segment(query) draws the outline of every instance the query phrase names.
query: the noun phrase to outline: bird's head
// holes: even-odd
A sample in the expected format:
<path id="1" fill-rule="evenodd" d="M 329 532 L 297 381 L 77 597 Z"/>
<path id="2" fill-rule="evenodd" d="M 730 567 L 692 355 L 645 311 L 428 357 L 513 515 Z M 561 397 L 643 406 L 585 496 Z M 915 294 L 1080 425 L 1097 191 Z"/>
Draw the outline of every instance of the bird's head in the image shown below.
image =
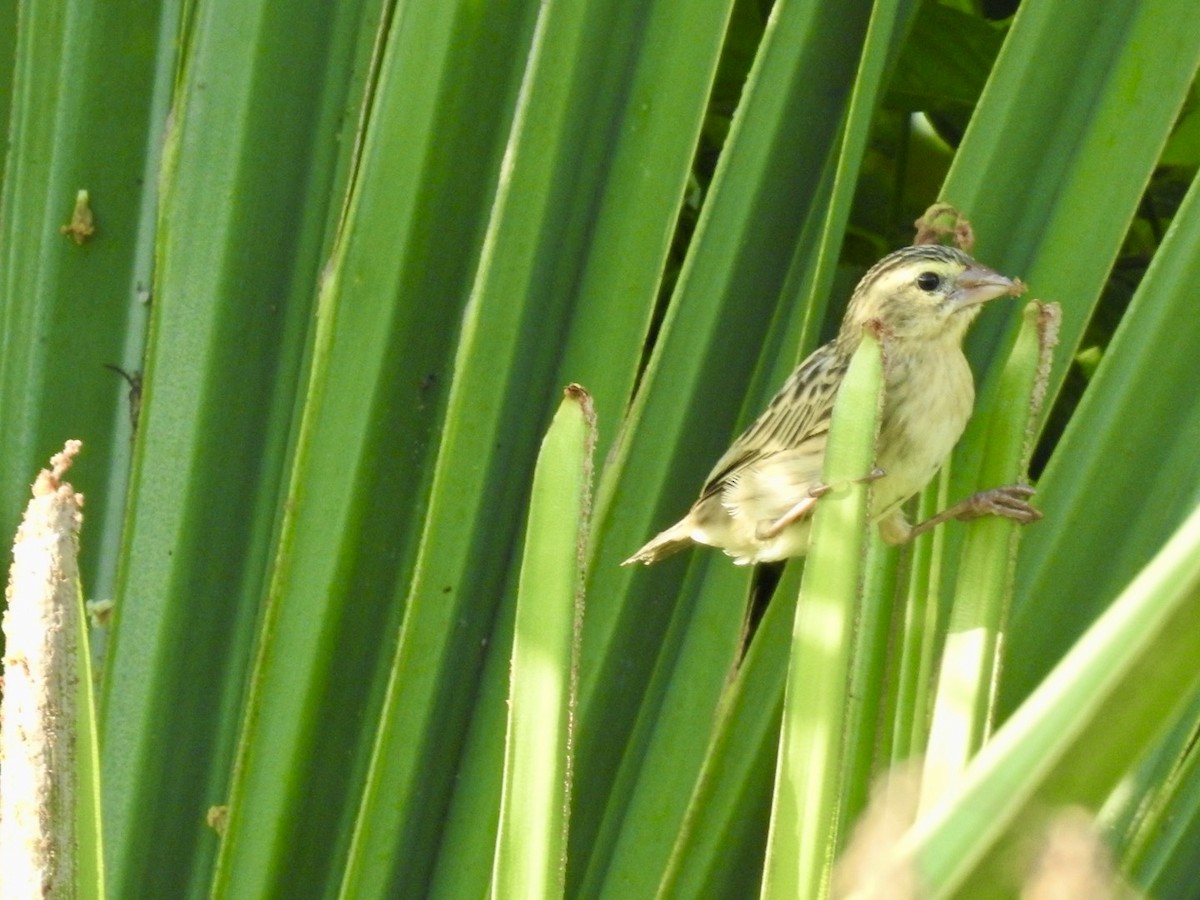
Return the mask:
<path id="1" fill-rule="evenodd" d="M 985 301 L 1007 294 L 1018 295 L 1026 289 L 1019 280 L 1008 278 L 979 263 L 957 249 L 936 245 L 920 245 L 903 248 L 885 257 L 867 272 L 856 287 L 843 322 L 840 337 L 856 342 L 866 324 L 876 322 L 891 337 L 903 340 L 960 341 Z"/>

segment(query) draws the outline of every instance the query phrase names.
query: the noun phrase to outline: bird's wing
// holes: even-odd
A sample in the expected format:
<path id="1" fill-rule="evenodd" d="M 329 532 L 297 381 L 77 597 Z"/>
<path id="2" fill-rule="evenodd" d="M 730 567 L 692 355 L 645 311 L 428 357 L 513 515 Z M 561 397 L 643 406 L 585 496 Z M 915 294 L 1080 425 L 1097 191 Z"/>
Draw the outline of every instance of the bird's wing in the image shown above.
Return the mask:
<path id="1" fill-rule="evenodd" d="M 754 519 L 774 518 L 784 513 L 819 480 L 834 398 L 849 363 L 827 345 L 806 359 L 772 400 L 763 414 L 738 438 L 713 469 L 701 493 L 701 501 L 717 494 L 732 516 L 745 513 Z"/>

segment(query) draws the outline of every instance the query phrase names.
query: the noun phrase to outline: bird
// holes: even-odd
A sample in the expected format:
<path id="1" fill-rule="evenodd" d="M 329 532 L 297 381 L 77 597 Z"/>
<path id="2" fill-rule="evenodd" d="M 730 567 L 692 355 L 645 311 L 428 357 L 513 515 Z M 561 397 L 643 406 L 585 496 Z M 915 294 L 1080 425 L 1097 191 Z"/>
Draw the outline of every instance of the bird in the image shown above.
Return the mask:
<path id="1" fill-rule="evenodd" d="M 909 523 L 901 505 L 931 481 L 962 435 L 974 405 L 974 379 L 962 349 L 964 335 L 987 301 L 1006 295 L 1019 296 L 1026 289 L 1020 279 L 1007 278 L 960 250 L 937 244 L 919 244 L 894 251 L 870 268 L 855 287 L 836 338 L 814 351 L 798 366 L 763 412 L 716 463 L 691 509 L 682 519 L 650 540 L 621 565 L 652 564 L 695 543 L 719 548 L 741 565 L 775 562 L 807 553 L 813 507 L 829 488 L 820 481 L 834 400 L 866 328 L 881 334 L 885 350 L 884 393 L 874 471 L 863 476 L 872 481 L 870 517 L 888 544 L 902 544 L 944 521 L 996 514 L 1026 524 L 1042 517 L 1029 502 L 1034 489 L 1021 483 L 980 492 L 915 526 Z"/>

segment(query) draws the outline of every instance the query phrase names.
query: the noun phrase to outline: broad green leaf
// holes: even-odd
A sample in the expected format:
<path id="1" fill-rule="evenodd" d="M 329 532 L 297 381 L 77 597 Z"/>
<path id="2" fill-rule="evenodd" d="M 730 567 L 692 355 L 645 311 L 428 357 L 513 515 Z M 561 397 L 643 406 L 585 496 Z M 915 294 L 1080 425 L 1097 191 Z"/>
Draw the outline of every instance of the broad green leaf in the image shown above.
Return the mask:
<path id="1" fill-rule="evenodd" d="M 1200 437 L 1200 413 L 1193 399 L 1195 359 L 1192 349 L 1200 339 L 1200 317 L 1196 316 L 1193 286 L 1200 277 L 1200 184 L 1194 183 L 1040 481 L 1038 501 L 1047 519 L 1029 532 L 1017 572 L 1017 599 L 1013 613 L 1013 634 L 1007 650 L 1007 678 L 1000 696 L 1002 711 L 1010 711 L 1054 663 L 1057 648 L 1082 633 L 1200 501 L 1200 469 L 1194 448 Z"/>
<path id="2" fill-rule="evenodd" d="M 539 452 L 531 490 L 529 519 L 517 598 L 505 752 L 505 773 L 491 893 L 493 897 L 536 897 L 561 895 L 564 889 L 571 766 L 573 691 L 577 678 L 579 629 L 583 615 L 582 578 L 596 421 L 589 397 L 578 385 L 571 385 Z"/>
<path id="3" fill-rule="evenodd" d="M 1200 692 L 1179 710 L 1168 732 L 1131 771 L 1106 801 L 1098 817 L 1122 871 L 1131 882 L 1155 897 L 1183 896 L 1188 880 L 1184 873 L 1194 864 L 1200 844 L 1197 833 L 1200 793 L 1200 774 L 1197 770 L 1196 734 L 1200 717 Z"/>
<path id="4" fill-rule="evenodd" d="M 271 570 L 268 599 L 230 799 L 231 815 L 217 875 L 217 888 L 247 892 L 334 890 L 342 883 L 371 753 L 427 499 L 431 448 L 444 406 L 455 335 L 482 238 L 480 220 L 491 204 L 515 84 L 513 66 L 525 36 L 519 9 L 437 4 L 409 10 L 381 35 L 380 60 L 357 59 L 378 69 L 365 110 L 358 112 L 359 95 L 343 95 L 351 121 L 363 123 L 348 202 L 331 195 L 338 223 L 332 256 L 320 280 L 308 378 L 296 397 L 302 405 L 279 545 Z M 360 9 L 353 24 L 372 35 L 388 23 L 376 5 Z M 344 37 L 358 45 L 361 36 L 353 28 Z"/>
<path id="5" fill-rule="evenodd" d="M 1 120 L 6 135 L 5 178 L 0 196 L 0 446 L 0 515 L 7 531 L 15 529 L 31 473 L 70 436 L 85 441 L 88 449 L 73 478 L 91 499 L 88 509 L 92 538 L 82 549 L 89 597 L 112 599 L 131 455 L 129 386 L 108 365 L 140 371 L 150 304 L 153 243 L 153 195 L 175 54 L 170 35 L 179 14 L 176 6 L 116 1 L 101 16 L 87 3 L 21 4 L 15 30 L 12 4 L 1 20 L 2 42 L 16 40 L 16 65 L 3 76 L 11 79 L 11 116 Z M 60 230 L 70 222 L 80 190 L 86 191 L 95 232 L 76 241 Z"/>
<path id="6" fill-rule="evenodd" d="M 885 101 L 889 107 L 949 117 L 963 128 L 974 109 L 1004 39 L 1004 31 L 978 17 L 939 3 L 924 3 L 919 6 L 910 37 L 900 58 Z"/>
<path id="7" fill-rule="evenodd" d="M 974 225 L 981 259 L 999 270 L 1023 277 L 1037 297 L 1063 305 L 1063 325 L 1046 402 L 1055 399 L 1072 357 L 1158 157 L 1200 64 L 1200 29 L 1179 27 L 1192 14 L 1189 0 L 1144 4 L 1106 3 L 1103 16 L 1086 0 L 1022 3 L 944 187 L 941 197 L 966 214 Z M 1003 332 L 1011 331 L 1011 317 L 984 316 L 968 338 L 974 360 L 988 362 L 1002 352 Z M 1072 90 L 1044 89 L 1053 84 L 1071 84 Z"/>
<path id="8" fill-rule="evenodd" d="M 763 898 L 818 897 L 827 893 L 832 861 L 830 849 L 839 845 L 837 829 L 845 819 L 843 808 L 848 701 L 863 574 L 869 486 L 866 476 L 873 468 L 876 436 L 883 395 L 883 357 L 878 339 L 867 333 L 855 354 L 836 398 L 822 474 L 823 482 L 832 489 L 817 502 L 813 515 L 812 536 L 798 599 L 784 701 L 784 712 L 762 894 Z"/>
<path id="9" fill-rule="evenodd" d="M 337 204 L 329 195 L 338 156 L 337 129 L 345 107 L 358 6 L 341 4 L 335 17 L 299 15 L 287 4 L 198 2 L 192 10 L 164 150 L 149 344 L 113 630 L 101 702 L 103 788 L 110 894 L 208 895 L 218 841 L 205 823 L 206 810 L 227 804 L 230 772 L 274 540 L 292 422 L 322 245 Z M 304 860 L 319 872 L 330 860 L 310 853 Z M 170 31 L 163 52 L 174 50 Z"/>
<path id="10" fill-rule="evenodd" d="M 599 488 L 588 596 L 610 598 L 593 606 L 585 623 L 580 705 L 580 744 L 577 812 L 572 831 L 572 866 L 582 866 L 585 889 L 599 891 L 610 873 L 633 873 L 655 884 L 654 866 L 644 866 L 640 848 L 664 861 L 672 841 L 662 834 L 643 843 L 638 824 L 623 824 L 629 811 L 645 822 L 682 818 L 688 793 L 652 790 L 643 798 L 613 787 L 617 780 L 633 785 L 653 734 L 636 722 L 655 723 L 671 689 L 692 699 L 694 686 L 706 698 L 677 708 L 690 722 L 677 733 L 691 736 L 683 746 L 666 734 L 657 746 L 676 749 L 669 756 L 681 783 L 699 774 L 719 690 L 734 650 L 747 574 L 703 562 L 714 573 L 711 583 L 697 574 L 679 591 L 680 561 L 669 561 L 645 572 L 617 566 L 653 534 L 685 513 L 705 475 L 732 437 L 743 407 L 742 391 L 730 387 L 747 383 L 775 312 L 792 307 L 799 284 L 790 273 L 813 253 L 809 239 L 824 218 L 831 171 L 869 13 L 867 3 L 838 8 L 784 0 L 773 11 L 638 394 Z M 677 658 L 706 669 L 697 679 L 675 669 Z M 628 828 L 621 842 L 633 852 L 616 861 L 613 841 Z M 698 628 L 686 657 L 678 655 L 689 628 Z M 778 334 L 767 351 L 773 364 L 779 354 Z M 612 891 L 628 890 L 624 879 L 612 882 Z M 634 770 L 619 775 L 623 757 Z"/>
<path id="11" fill-rule="evenodd" d="M 921 791 L 923 806 L 935 799 L 979 748 L 994 726 L 994 707 L 1002 638 L 1007 629 L 1020 527 L 1010 520 L 989 516 L 973 525 L 966 539 L 937 682 Z M 991 489 L 1026 482 L 1026 470 L 1060 323 L 1058 306 L 1033 302 L 1026 306 L 1020 332 L 999 379 L 999 390 L 987 432 L 988 444 L 980 479 Z"/>
<path id="12" fill-rule="evenodd" d="M 1166 731 L 1172 712 L 1193 697 L 1200 683 L 1194 662 L 1200 652 L 1200 638 L 1190 624 L 1200 612 L 1200 513 L 1193 513 L 1157 555 L 971 762 L 953 791 L 929 816 L 919 820 L 897 849 L 896 866 L 913 872 L 929 898 L 950 896 L 958 889 L 973 897 L 1011 896 L 1019 844 L 1040 832 L 1048 815 L 1071 803 L 1095 810 L 1129 767 Z"/>
<path id="13" fill-rule="evenodd" d="M 582 303 L 575 290 L 590 248 L 592 218 L 608 188 L 608 161 L 594 153 L 596 114 L 615 132 L 643 117 L 646 109 L 617 102 L 629 86 L 612 84 L 613 74 L 629 75 L 628 69 L 605 70 L 613 52 L 628 53 L 627 40 L 644 40 L 633 21 L 605 6 L 572 2 L 541 6 L 506 150 L 506 167 L 487 224 L 487 236 L 464 319 L 415 572 L 406 594 L 406 612 L 375 758 L 388 762 L 373 769 L 360 821 L 355 871 L 344 890 L 430 890 L 456 896 L 480 890 L 474 879 L 490 877 L 491 849 L 499 782 L 485 764 L 503 730 L 488 713 L 493 687 L 487 684 L 479 719 L 473 720 L 480 667 L 495 645 L 488 640 L 495 617 L 507 621 L 512 549 L 538 434 L 551 401 L 546 388 L 560 364 L 562 334 Z M 429 762 L 465 747 L 466 781 L 446 767 L 430 780 Z M 431 849 L 445 839 L 456 849 L 440 858 L 410 852 L 414 839 Z M 685 155 L 673 144 L 663 158 L 675 161 L 677 190 L 683 192 Z M 630 384 L 632 376 L 614 371 L 596 373 L 603 384 Z M 445 816 L 470 825 L 470 831 L 443 832 Z M 588 347 L 589 366 L 612 366 Z M 678 197 L 655 214 L 674 218 Z M 577 340 L 603 342 L 603 333 L 594 329 Z M 462 803 L 482 810 L 474 816 L 464 813 Z M 625 354 L 626 367 L 637 365 L 633 354 Z M 590 381 L 581 368 L 570 377 Z M 689 81 L 702 90 L 707 80 Z"/>
<path id="14" fill-rule="evenodd" d="M 18 0 L 0 0 L 0 122 L 9 123 L 12 103 L 12 92 L 15 62 L 18 14 Z M 0 160 L 0 183 L 3 183 L 7 156 L 7 152 Z"/>
<path id="15" fill-rule="evenodd" d="M 572 256 L 583 267 L 571 316 L 572 325 L 558 364 L 558 380 L 581 380 L 594 390 L 600 422 L 600 452 L 615 440 L 631 387 L 638 372 L 672 231 L 686 187 L 728 13 L 727 0 L 657 1 L 646 5 L 640 17 L 628 16 L 629 4 L 592 5 L 589 22 L 605 21 L 604 27 L 592 25 L 586 53 L 578 60 L 580 84 L 590 84 L 591 99 L 579 108 L 581 119 L 571 125 L 590 135 L 571 162 L 573 198 L 587 193 L 588 178 L 601 178 L 591 231 Z M 491 821 L 499 789 L 497 748 L 503 723 L 495 713 L 503 699 L 496 687 L 508 664 L 501 651 L 507 645 L 513 590 L 512 566 L 489 656 L 442 843 L 449 850 L 438 869 L 434 890 L 449 897 L 480 891 L 474 864 L 489 848 L 480 821 Z M 603 804 L 584 799 L 572 819 L 573 835 L 600 811 Z M 588 618 L 607 615 L 607 602 L 593 606 Z M 536 77 L 558 79 L 553 67 L 539 70 Z M 594 176 L 588 174 L 594 154 L 599 153 Z M 529 352 L 553 349 L 553 340 Z M 610 115 L 613 124 L 599 126 Z"/>
<path id="16" fill-rule="evenodd" d="M 721 896 L 737 896 L 761 880 L 773 781 L 778 755 L 780 721 L 786 671 L 801 570 L 794 565 L 786 571 L 760 623 L 759 634 L 722 697 L 702 769 L 691 795 L 689 806 L 658 889 L 659 896 L 696 896 L 709 892 Z"/>

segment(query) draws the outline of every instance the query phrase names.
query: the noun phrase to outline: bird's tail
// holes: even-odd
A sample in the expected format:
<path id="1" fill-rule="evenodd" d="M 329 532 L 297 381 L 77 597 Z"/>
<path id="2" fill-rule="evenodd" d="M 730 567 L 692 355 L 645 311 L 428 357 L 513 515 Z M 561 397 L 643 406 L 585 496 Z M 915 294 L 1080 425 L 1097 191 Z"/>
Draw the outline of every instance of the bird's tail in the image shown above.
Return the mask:
<path id="1" fill-rule="evenodd" d="M 691 524 L 687 518 L 656 536 L 629 558 L 622 563 L 624 567 L 638 562 L 648 565 L 652 564 L 677 552 L 694 543 L 691 533 Z"/>

